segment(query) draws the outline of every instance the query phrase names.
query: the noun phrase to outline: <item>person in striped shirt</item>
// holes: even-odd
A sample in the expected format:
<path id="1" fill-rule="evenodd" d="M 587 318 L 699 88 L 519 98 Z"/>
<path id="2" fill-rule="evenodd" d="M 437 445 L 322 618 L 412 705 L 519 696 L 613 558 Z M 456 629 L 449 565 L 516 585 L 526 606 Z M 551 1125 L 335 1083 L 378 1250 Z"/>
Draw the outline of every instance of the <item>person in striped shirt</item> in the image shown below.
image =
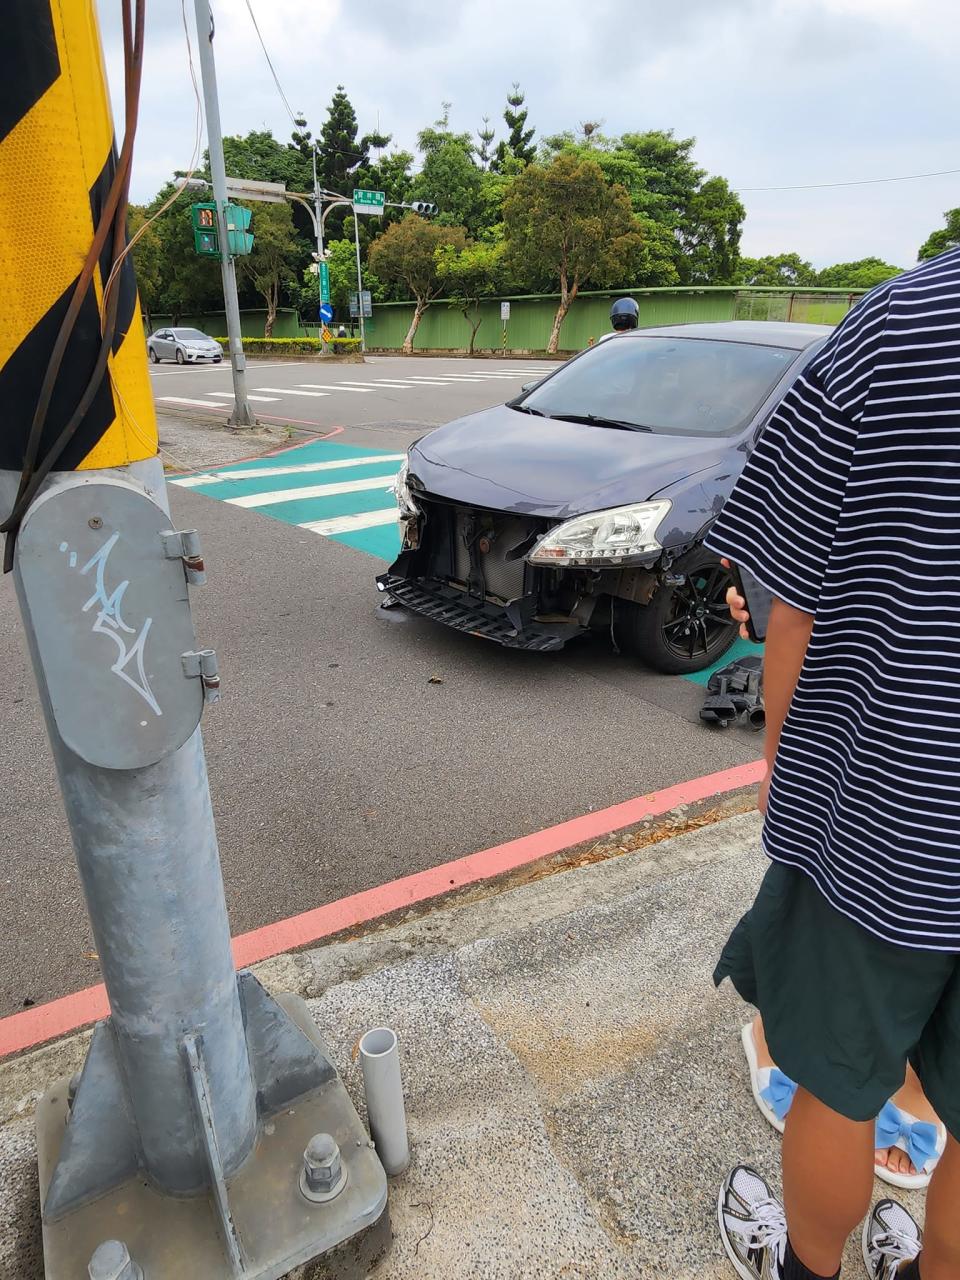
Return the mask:
<path id="1" fill-rule="evenodd" d="M 769 771 L 761 792 L 764 848 L 771 861 L 756 900 L 725 946 L 714 980 L 730 977 L 740 994 L 759 1009 L 770 1051 L 792 1093 L 783 1139 L 783 1205 L 757 1170 L 738 1165 L 721 1187 L 718 1217 L 726 1253 L 743 1280 L 821 1280 L 837 1276 L 847 1236 L 868 1211 L 872 1189 L 876 1121 L 912 1067 L 948 1133 L 929 1187 L 924 1233 L 902 1205 L 882 1199 L 867 1216 L 861 1241 L 871 1280 L 959 1280 L 960 1272 L 960 925 L 960 250 L 954 250 L 889 281 L 862 299 L 808 365 L 767 425 L 705 545 L 748 571 L 774 594 L 764 659 Z"/>

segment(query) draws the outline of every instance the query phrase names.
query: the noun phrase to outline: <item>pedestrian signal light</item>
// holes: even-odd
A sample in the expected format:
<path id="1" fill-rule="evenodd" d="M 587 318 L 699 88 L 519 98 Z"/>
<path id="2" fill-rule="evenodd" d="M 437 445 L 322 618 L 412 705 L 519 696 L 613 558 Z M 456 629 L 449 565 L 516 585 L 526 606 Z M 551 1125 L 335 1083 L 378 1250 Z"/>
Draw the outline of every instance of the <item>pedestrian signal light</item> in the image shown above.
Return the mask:
<path id="1" fill-rule="evenodd" d="M 216 205 L 211 203 L 198 203 L 191 206 L 192 223 L 194 234 L 194 243 L 195 251 L 199 254 L 219 256 L 220 252 L 216 215 Z"/>

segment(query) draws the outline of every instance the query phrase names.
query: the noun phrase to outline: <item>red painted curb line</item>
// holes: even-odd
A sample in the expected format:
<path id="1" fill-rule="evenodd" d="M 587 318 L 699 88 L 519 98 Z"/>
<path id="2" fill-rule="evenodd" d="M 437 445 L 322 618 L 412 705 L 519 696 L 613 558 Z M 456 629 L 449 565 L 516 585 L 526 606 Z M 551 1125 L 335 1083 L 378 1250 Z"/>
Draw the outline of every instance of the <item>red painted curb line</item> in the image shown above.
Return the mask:
<path id="1" fill-rule="evenodd" d="M 243 967 L 327 937 L 464 886 L 487 880 L 560 851 L 600 837 L 678 807 L 757 783 L 764 777 L 764 761 L 757 761 L 682 783 L 527 835 L 424 871 L 401 878 L 235 937 L 232 944 L 235 963 Z M 0 1057 L 41 1044 L 106 1016 L 109 1010 L 105 987 L 101 984 L 0 1019 Z"/>

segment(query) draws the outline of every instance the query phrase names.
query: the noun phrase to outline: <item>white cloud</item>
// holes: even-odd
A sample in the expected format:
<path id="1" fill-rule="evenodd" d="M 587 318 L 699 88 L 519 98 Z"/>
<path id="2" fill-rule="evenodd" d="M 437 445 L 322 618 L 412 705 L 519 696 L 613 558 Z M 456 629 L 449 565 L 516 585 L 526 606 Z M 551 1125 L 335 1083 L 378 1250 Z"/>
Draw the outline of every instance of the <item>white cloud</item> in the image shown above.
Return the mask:
<path id="1" fill-rule="evenodd" d="M 316 134 L 337 83 L 345 84 L 364 130 L 379 124 L 401 145 L 413 149 L 418 129 L 437 118 L 442 100 L 453 102 L 452 124 L 474 130 L 486 114 L 501 128 L 503 103 L 512 81 L 520 80 L 538 137 L 575 126 L 584 119 L 603 120 L 605 133 L 664 126 L 698 139 L 697 159 L 739 188 L 850 180 L 956 168 L 954 123 L 960 113 L 960 26 L 955 19 L 955 0 L 592 0 L 460 0 L 439 4 L 434 0 L 251 0 L 292 109 L 305 112 Z M 921 182 L 803 192 L 743 193 L 748 212 L 743 249 L 749 253 L 794 249 L 818 263 L 876 254 L 906 266 L 946 209 L 960 204 L 960 179 L 935 179 Z M 173 171 L 190 160 L 193 102 L 177 0 L 150 5 L 141 122 L 135 162 L 134 196 L 147 199 Z M 291 127 L 263 57 L 243 0 L 214 0 L 222 121 L 229 134 L 267 127 L 284 139 Z M 120 97 L 119 35 L 114 5 L 100 2 L 115 101 Z M 192 32 L 194 4 L 185 0 Z"/>

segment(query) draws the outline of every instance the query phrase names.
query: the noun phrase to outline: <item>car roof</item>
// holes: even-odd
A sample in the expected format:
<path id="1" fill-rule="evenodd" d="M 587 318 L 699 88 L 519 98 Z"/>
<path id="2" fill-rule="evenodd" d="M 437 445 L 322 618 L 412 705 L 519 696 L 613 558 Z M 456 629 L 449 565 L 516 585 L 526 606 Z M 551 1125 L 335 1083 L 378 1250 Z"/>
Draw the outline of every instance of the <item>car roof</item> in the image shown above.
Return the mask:
<path id="1" fill-rule="evenodd" d="M 825 338 L 833 332 L 833 326 L 817 324 L 791 323 L 776 321 L 717 321 L 651 327 L 625 332 L 620 337 L 640 338 L 644 336 L 659 336 L 710 339 L 801 350 Z"/>

